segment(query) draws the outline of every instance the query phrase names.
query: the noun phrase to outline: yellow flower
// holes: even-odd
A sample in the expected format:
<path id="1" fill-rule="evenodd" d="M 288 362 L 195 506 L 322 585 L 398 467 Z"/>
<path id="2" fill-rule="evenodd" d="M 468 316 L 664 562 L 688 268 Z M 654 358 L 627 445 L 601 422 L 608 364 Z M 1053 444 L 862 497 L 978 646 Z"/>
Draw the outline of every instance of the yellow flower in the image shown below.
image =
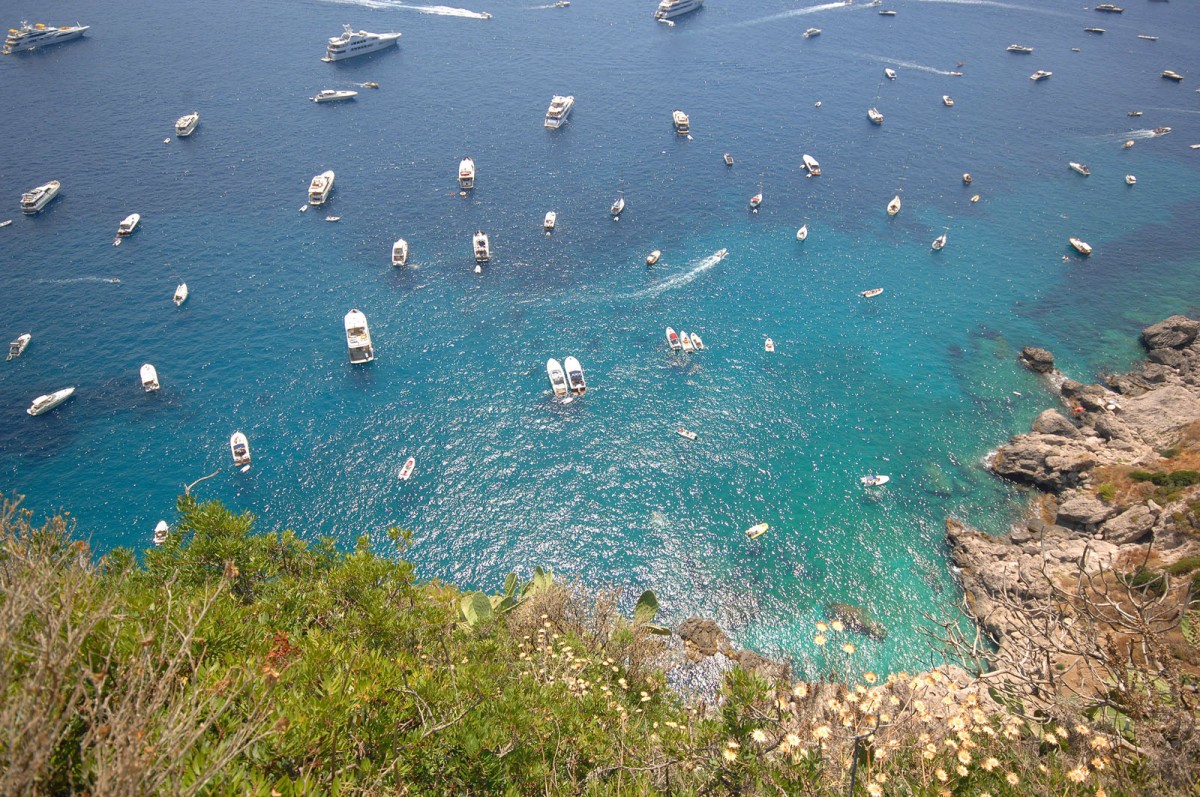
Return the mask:
<path id="1" fill-rule="evenodd" d="M 958 760 L 963 764 L 967 764 L 971 763 L 972 757 L 970 753 L 965 749 L 960 749 L 957 755 Z"/>
<path id="2" fill-rule="evenodd" d="M 824 740 L 829 738 L 831 734 L 831 731 L 829 727 L 824 725 L 814 729 L 813 734 L 814 738 L 818 740 Z"/>
<path id="3" fill-rule="evenodd" d="M 966 767 L 960 765 L 955 768 L 957 772 L 961 777 L 965 777 L 968 775 L 968 771 Z"/>
<path id="4" fill-rule="evenodd" d="M 1102 786 L 1098 786 L 1095 793 L 1095 797 L 1106 797 L 1106 793 Z"/>
<path id="5" fill-rule="evenodd" d="M 827 641 L 826 637 L 822 634 L 817 634 L 813 640 L 814 644 L 820 646 L 824 646 Z"/>
<path id="6" fill-rule="evenodd" d="M 883 793 L 882 787 L 875 783 L 870 783 L 867 787 L 867 791 L 870 797 L 880 797 Z"/>
<path id="7" fill-rule="evenodd" d="M 1018 776 L 1015 773 L 1009 772 L 1006 775 L 1006 780 L 1010 785 L 1015 786 L 1019 784 L 1020 780 Z"/>
<path id="8" fill-rule="evenodd" d="M 943 769 L 939 768 L 935 770 L 935 776 L 938 780 L 942 782 L 946 782 L 948 778 L 947 773 Z"/>
<path id="9" fill-rule="evenodd" d="M 831 625 L 832 629 L 836 632 L 840 633 L 844 631 L 844 627 L 843 623 L 839 620 L 834 620 Z"/>
<path id="10" fill-rule="evenodd" d="M 853 654 L 856 649 L 853 643 L 847 642 L 842 646 L 842 650 L 847 654 Z"/>
<path id="11" fill-rule="evenodd" d="M 1090 744 L 1092 748 L 1097 750 L 1106 749 L 1110 746 L 1108 741 L 1105 737 L 1097 735 L 1092 738 Z"/>
<path id="12" fill-rule="evenodd" d="M 869 684 L 876 684 L 878 677 L 874 672 L 868 671 L 863 674 L 864 681 Z"/>
<path id="13" fill-rule="evenodd" d="M 1080 765 L 1067 772 L 1067 776 L 1072 782 L 1081 783 L 1088 778 L 1088 771 L 1084 765 Z"/>
<path id="14" fill-rule="evenodd" d="M 1089 728 L 1078 723 L 1073 729 L 1076 733 L 1080 735 L 1085 736 L 1089 735 L 1091 732 Z"/>
<path id="15" fill-rule="evenodd" d="M 988 757 L 981 766 L 984 770 L 989 772 L 998 766 L 1000 762 L 994 757 Z"/>
<path id="16" fill-rule="evenodd" d="M 829 631 L 829 626 L 825 622 L 819 621 L 816 625 L 817 630 L 823 633 Z"/>
<path id="17" fill-rule="evenodd" d="M 1060 725 L 1055 727 L 1054 731 L 1056 735 L 1057 735 L 1063 739 L 1067 739 L 1069 736 L 1068 730 Z"/>
<path id="18" fill-rule="evenodd" d="M 796 698 L 801 699 L 805 698 L 808 693 L 808 686 L 804 683 L 797 683 L 792 691 Z"/>
<path id="19" fill-rule="evenodd" d="M 727 762 L 732 763 L 736 761 L 737 757 L 737 751 L 730 749 L 725 749 L 723 752 L 723 757 Z"/>
<path id="20" fill-rule="evenodd" d="M 799 736 L 794 733 L 788 733 L 785 738 L 787 744 L 793 747 L 798 747 L 801 742 Z"/>
<path id="21" fill-rule="evenodd" d="M 754 741 L 760 743 L 765 743 L 767 739 L 765 732 L 760 729 L 755 729 L 751 734 Z"/>
<path id="22" fill-rule="evenodd" d="M 1094 757 L 1090 762 L 1093 768 L 1099 771 L 1104 769 L 1105 765 L 1104 761 L 1097 757 Z"/>

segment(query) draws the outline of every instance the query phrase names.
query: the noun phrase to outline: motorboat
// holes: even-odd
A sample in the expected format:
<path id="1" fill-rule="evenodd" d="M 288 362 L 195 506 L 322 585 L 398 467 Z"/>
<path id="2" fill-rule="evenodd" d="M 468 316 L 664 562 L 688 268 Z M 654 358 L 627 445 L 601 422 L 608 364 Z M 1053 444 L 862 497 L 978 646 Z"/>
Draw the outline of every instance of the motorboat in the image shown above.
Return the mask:
<path id="1" fill-rule="evenodd" d="M 341 217 L 337 215 L 329 215 L 324 218 L 324 222 L 329 222 L 333 223 L 340 222 Z"/>
<path id="2" fill-rule="evenodd" d="M 775 345 L 772 338 L 766 338 L 764 345 L 765 352 L 769 353 L 773 353 L 775 350 Z"/>
<path id="3" fill-rule="evenodd" d="M 894 10 L 880 10 L 877 15 L 886 16 L 896 16 L 897 12 Z"/>
<path id="4" fill-rule="evenodd" d="M 1124 9 L 1112 4 L 1099 4 L 1093 9 L 1100 12 L 1117 13 L 1123 13 Z"/>
<path id="5" fill-rule="evenodd" d="M 38 213 L 58 195 L 62 184 L 55 180 L 37 187 L 23 194 L 20 200 L 20 207 L 23 213 L 30 215 Z"/>
<path id="6" fill-rule="evenodd" d="M 548 234 L 554 231 L 556 225 L 557 215 L 555 211 L 550 211 L 545 214 L 543 225 L 544 231 Z"/>
<path id="7" fill-rule="evenodd" d="M 199 112 L 192 112 L 181 117 L 176 121 L 174 126 L 177 137 L 181 138 L 190 136 L 197 128 L 200 117 Z"/>
<path id="8" fill-rule="evenodd" d="M 477 264 L 481 264 L 489 262 L 490 258 L 490 246 L 487 234 L 478 229 L 472 238 L 472 242 L 474 258 Z"/>
<path id="9" fill-rule="evenodd" d="M 458 181 L 461 189 L 465 191 L 474 188 L 474 184 L 476 172 L 473 159 L 469 157 L 465 157 L 460 161 L 458 175 Z"/>
<path id="10" fill-rule="evenodd" d="M 1136 184 L 1137 180 L 1136 176 L 1132 174 L 1128 174 L 1124 177 L 1126 184 L 1131 186 Z"/>
<path id="11" fill-rule="evenodd" d="M 147 363 L 140 368 L 140 379 L 145 392 L 154 392 L 160 390 L 160 385 L 155 367 L 151 364 Z"/>
<path id="12" fill-rule="evenodd" d="M 948 107 L 953 107 L 954 103 L 953 99 L 948 95 L 943 95 L 942 100 L 943 104 Z"/>
<path id="13" fill-rule="evenodd" d="M 24 351 L 31 340 L 31 333 L 25 333 L 20 335 L 10 343 L 7 355 L 5 360 L 11 360 L 20 356 Z"/>
<path id="14" fill-rule="evenodd" d="M 972 203 L 977 203 L 980 199 L 981 198 L 979 194 L 978 194 L 971 196 L 970 201 Z"/>
<path id="15" fill-rule="evenodd" d="M 1152 135 L 1156 137 L 1168 134 L 1168 133 L 1172 132 L 1172 128 L 1168 127 L 1157 127 L 1151 130 Z"/>
<path id="16" fill-rule="evenodd" d="M 698 437 L 696 433 L 682 427 L 676 429 L 676 433 L 682 437 L 690 441 L 696 441 Z"/>
<path id="17" fill-rule="evenodd" d="M 730 153 L 727 152 L 723 154 L 723 161 L 727 167 L 732 167 L 734 164 L 734 159 Z"/>
<path id="18" fill-rule="evenodd" d="M 333 62 L 366 54 L 397 45 L 401 36 L 400 32 L 380 33 L 374 33 L 363 30 L 354 31 L 350 25 L 345 24 L 341 35 L 328 39 L 326 55 L 320 60 L 327 62 Z"/>
<path id="19" fill-rule="evenodd" d="M 557 359 L 551 358 L 547 361 L 547 373 L 551 383 L 554 395 L 559 398 L 567 396 L 569 391 L 568 384 L 562 367 Z"/>
<path id="20" fill-rule="evenodd" d="M 860 483 L 868 487 L 881 486 L 888 483 L 890 480 L 890 476 L 870 473 L 866 476 L 860 477 Z"/>
<path id="21" fill-rule="evenodd" d="M 1182 75 L 1171 70 L 1163 70 L 1161 77 L 1178 82 L 1184 80 Z"/>
<path id="22" fill-rule="evenodd" d="M 895 70 L 891 68 L 885 68 L 884 73 L 885 77 L 890 80 L 896 80 L 897 74 Z"/>
<path id="23" fill-rule="evenodd" d="M 1126 116 L 1133 117 L 1141 117 L 1144 113 L 1141 111 L 1129 111 Z"/>
<path id="24" fill-rule="evenodd" d="M 1129 149 L 1133 147 L 1136 142 L 1132 139 L 1128 139 L 1123 145 L 1123 149 Z"/>
<path id="25" fill-rule="evenodd" d="M 1160 37 L 1152 35 L 1146 35 L 1140 34 L 1135 37 L 1142 40 L 1153 41 L 1157 41 Z"/>
<path id="26" fill-rule="evenodd" d="M 415 468 L 416 461 L 414 457 L 408 457 L 398 474 L 398 480 L 403 481 L 408 481 L 410 478 Z"/>
<path id="27" fill-rule="evenodd" d="M 391 259 L 393 267 L 398 267 L 406 265 L 408 254 L 408 245 L 405 239 L 402 238 L 395 241 L 392 248 Z"/>
<path id="28" fill-rule="evenodd" d="M 870 121 L 877 125 L 882 125 L 885 116 L 874 107 L 868 109 L 867 114 Z"/>
<path id="29" fill-rule="evenodd" d="M 803 225 L 797 230 L 796 237 L 798 241 L 805 241 L 808 236 L 808 230 L 807 225 Z"/>
<path id="30" fill-rule="evenodd" d="M 645 262 L 647 266 L 652 266 L 656 264 L 659 260 L 662 254 L 660 250 L 654 250 L 646 257 Z"/>
<path id="31" fill-rule="evenodd" d="M 864 298 L 872 298 L 880 295 L 884 292 L 884 288 L 875 288 L 861 291 L 859 295 Z"/>
<path id="32" fill-rule="evenodd" d="M 140 214 L 134 213 L 128 216 L 119 223 L 117 234 L 120 238 L 131 235 L 137 227 L 140 221 Z"/>
<path id="33" fill-rule="evenodd" d="M 933 241 L 931 246 L 934 251 L 940 251 L 945 245 L 947 238 L 947 232 L 943 232 L 943 234 L 938 237 Z"/>
<path id="34" fill-rule="evenodd" d="M 182 305 L 188 297 L 188 287 L 186 283 L 179 283 L 173 296 L 173 302 L 177 307 Z"/>
<path id="35" fill-rule="evenodd" d="M 749 201 L 749 207 L 753 210 L 757 210 L 762 203 L 763 199 L 763 195 L 760 188 L 760 192 L 751 197 Z"/>
<path id="36" fill-rule="evenodd" d="M 251 454 L 250 449 L 246 435 L 239 431 L 231 434 L 230 443 L 230 448 L 235 467 L 241 468 L 243 472 L 249 470 L 251 462 Z"/>
<path id="37" fill-rule="evenodd" d="M 570 0 L 557 0 L 554 4 L 554 8 L 566 8 L 571 6 Z"/>
<path id="38" fill-rule="evenodd" d="M 610 213 L 614 218 L 615 221 L 625 209 L 625 201 L 623 196 L 619 196 L 610 207 Z"/>
<path id="39" fill-rule="evenodd" d="M 803 164 L 803 168 L 806 170 L 809 177 L 819 176 L 821 173 L 821 168 L 817 160 L 808 154 L 803 154 L 802 158 Z"/>
<path id="40" fill-rule="evenodd" d="M 582 395 L 586 392 L 587 388 L 582 368 L 579 361 L 573 356 L 567 356 L 564 361 L 565 368 L 568 380 L 568 384 L 570 392 L 577 395 Z"/>
<path id="41" fill-rule="evenodd" d="M 165 520 L 160 520 L 155 527 L 153 535 L 153 543 L 156 545 L 161 545 L 166 542 L 169 536 L 169 526 Z"/>
<path id="42" fill-rule="evenodd" d="M 703 5 L 703 0 L 661 0 L 655 12 L 655 19 L 663 21 L 668 21 L 674 18 L 700 9 Z"/>
<path id="43" fill-rule="evenodd" d="M 56 27 L 38 23 L 32 25 L 27 22 L 22 22 L 20 28 L 10 28 L 5 39 L 2 53 L 6 55 L 18 52 L 34 50 L 44 47 L 67 42 L 80 38 L 91 27 L 81 25 Z"/>
<path id="44" fill-rule="evenodd" d="M 694 352 L 694 346 L 689 335 L 686 331 L 680 330 L 679 335 L 682 351 L 686 353 Z"/>
<path id="45" fill-rule="evenodd" d="M 353 364 L 367 363 L 374 360 L 374 352 L 366 316 L 358 309 L 352 309 L 344 316 L 344 326 L 350 361 Z"/>
<path id="46" fill-rule="evenodd" d="M 1033 52 L 1033 48 L 1016 44 L 1011 44 L 1006 48 L 1006 52 L 1027 54 Z"/>
<path id="47" fill-rule="evenodd" d="M 335 90 L 327 89 L 319 92 L 309 99 L 317 103 L 333 102 L 354 99 L 358 92 L 351 90 Z"/>
<path id="48" fill-rule="evenodd" d="M 812 38 L 821 34 L 821 29 L 812 27 L 805 30 L 802 34 L 804 38 Z"/>
<path id="49" fill-rule="evenodd" d="M 1089 168 L 1085 165 L 1077 162 L 1069 162 L 1069 168 L 1082 176 L 1090 176 L 1091 173 Z"/>
<path id="50" fill-rule="evenodd" d="M 377 89 L 381 86 L 378 82 L 365 82 L 360 85 L 364 88 Z"/>
<path id="51" fill-rule="evenodd" d="M 667 326 L 665 332 L 667 341 L 671 350 L 676 351 L 680 350 L 682 347 L 679 337 L 673 328 Z"/>
<path id="52" fill-rule="evenodd" d="M 752 526 L 744 532 L 748 539 L 752 540 L 756 539 L 766 533 L 769 529 L 769 524 L 765 523 L 759 523 Z"/>
<path id="53" fill-rule="evenodd" d="M 893 216 L 897 215 L 901 208 L 901 198 L 897 194 L 888 204 L 886 209 L 889 216 Z"/>
<path id="54" fill-rule="evenodd" d="M 973 180 L 971 173 L 963 173 L 962 180 L 964 185 L 970 185 Z"/>
<path id="55" fill-rule="evenodd" d="M 334 185 L 335 178 L 335 174 L 331 169 L 326 171 L 312 178 L 309 189 L 308 196 L 310 205 L 319 206 L 326 202 Z"/>
<path id="56" fill-rule="evenodd" d="M 1200 144 L 1192 144 L 1194 145 L 1189 145 L 1189 148 L 1195 150 L 1200 150 Z"/>
<path id="57" fill-rule="evenodd" d="M 574 96 L 564 96 L 556 95 L 553 96 L 545 117 L 544 127 L 548 129 L 557 129 L 567 122 L 575 101 Z"/>
<path id="58" fill-rule="evenodd" d="M 1089 256 L 1093 250 L 1090 244 L 1087 243 L 1076 237 L 1071 237 L 1069 240 L 1070 245 L 1079 253 L 1085 256 Z"/>
<path id="59" fill-rule="evenodd" d="M 1035 82 L 1040 81 L 1052 76 L 1053 74 L 1052 72 L 1044 70 L 1037 70 L 1031 75 L 1030 79 Z"/>
<path id="60" fill-rule="evenodd" d="M 1096 27 L 1086 27 L 1083 29 L 1085 33 L 1086 32 L 1099 35 L 1099 34 L 1103 34 L 1107 31 L 1105 29 Z"/>
<path id="61" fill-rule="evenodd" d="M 675 132 L 680 135 L 688 135 L 690 131 L 689 124 L 689 118 L 687 114 L 681 110 L 674 110 L 672 113 L 672 119 Z"/>
<path id="62" fill-rule="evenodd" d="M 27 410 L 27 414 L 31 416 L 36 416 L 47 412 L 63 403 L 73 395 L 75 391 L 75 387 L 69 387 L 35 398 L 31 405 Z"/>
<path id="63" fill-rule="evenodd" d="M 0 228 L 3 228 L 8 226 L 12 224 L 13 223 L 11 219 L 7 219 L 9 220 L 0 221 Z"/>
<path id="64" fill-rule="evenodd" d="M 705 348 L 702 338 L 697 333 L 691 333 L 690 338 L 694 351 L 699 351 Z"/>

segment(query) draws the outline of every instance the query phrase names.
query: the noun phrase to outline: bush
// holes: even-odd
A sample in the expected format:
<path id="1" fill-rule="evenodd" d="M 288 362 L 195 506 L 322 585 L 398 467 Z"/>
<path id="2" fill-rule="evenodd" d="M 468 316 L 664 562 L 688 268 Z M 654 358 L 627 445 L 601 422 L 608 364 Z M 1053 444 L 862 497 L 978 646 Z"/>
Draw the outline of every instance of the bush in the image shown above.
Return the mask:
<path id="1" fill-rule="evenodd" d="M 1142 590 L 1154 595 L 1163 595 L 1166 590 L 1166 580 L 1162 574 L 1145 568 L 1140 568 L 1132 573 L 1122 574 L 1121 578 L 1130 589 Z"/>
<path id="2" fill-rule="evenodd" d="M 1129 476 L 1133 481 L 1142 482 L 1149 482 L 1159 487 L 1168 488 L 1181 488 L 1191 486 L 1200 483 L 1200 472 L 1187 470 L 1183 470 L 1166 473 L 1160 473 L 1136 470 L 1130 472 Z"/>
<path id="3" fill-rule="evenodd" d="M 1116 486 L 1110 483 L 1104 483 L 1097 488 L 1097 495 L 1103 502 L 1112 502 L 1116 495 Z"/>
<path id="4" fill-rule="evenodd" d="M 1173 576 L 1181 576 L 1200 568 L 1200 556 L 1188 556 L 1180 559 L 1166 568 L 1166 572 Z"/>

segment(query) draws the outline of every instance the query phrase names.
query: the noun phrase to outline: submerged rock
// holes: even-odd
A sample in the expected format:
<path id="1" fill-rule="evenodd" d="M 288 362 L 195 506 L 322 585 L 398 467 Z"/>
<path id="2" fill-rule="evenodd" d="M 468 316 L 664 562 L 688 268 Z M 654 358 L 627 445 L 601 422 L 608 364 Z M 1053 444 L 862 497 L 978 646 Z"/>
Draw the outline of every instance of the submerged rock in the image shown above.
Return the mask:
<path id="1" fill-rule="evenodd" d="M 868 636 L 874 639 L 881 640 L 887 637 L 887 629 L 873 618 L 868 610 L 850 604 L 831 602 L 825 605 L 825 614 L 828 620 L 840 620 L 850 631 Z"/>

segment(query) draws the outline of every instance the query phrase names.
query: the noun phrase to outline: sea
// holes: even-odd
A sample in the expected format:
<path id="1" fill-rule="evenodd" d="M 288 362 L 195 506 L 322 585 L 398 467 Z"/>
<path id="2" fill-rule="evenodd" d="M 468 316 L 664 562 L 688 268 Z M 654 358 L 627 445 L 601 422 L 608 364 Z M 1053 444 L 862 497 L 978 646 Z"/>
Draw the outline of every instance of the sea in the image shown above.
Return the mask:
<path id="1" fill-rule="evenodd" d="M 4 20 L 91 25 L 82 41 L 0 59 L 0 218 L 15 221 L 0 231 L 0 336 L 34 335 L 24 356 L 0 365 L 0 489 L 40 517 L 65 510 L 98 551 L 148 547 L 157 520 L 176 521 L 175 499 L 196 479 L 195 495 L 257 516 L 257 530 L 332 537 L 346 549 L 366 534 L 384 551 L 390 526 L 414 532 L 409 555 L 422 577 L 495 592 L 508 572 L 544 566 L 580 587 L 657 592 L 662 623 L 697 615 L 716 618 L 740 645 L 793 660 L 805 674 L 833 665 L 812 638 L 832 602 L 859 606 L 889 630 L 885 639 L 856 638 L 855 666 L 889 672 L 931 664 L 930 618 L 955 617 L 959 598 L 943 535 L 947 516 L 999 534 L 1022 516 L 1028 495 L 987 472 L 986 455 L 1056 400 L 1047 385 L 1016 363 L 1023 345 L 1050 348 L 1066 376 L 1090 382 L 1135 363 L 1141 327 L 1200 304 L 1200 128 L 1200 19 L 1192 3 L 1127 0 L 1125 14 L 1103 14 L 1068 1 L 886 0 L 884 5 L 715 0 L 670 26 L 654 22 L 654 0 L 573 0 L 568 8 L 515 0 L 466 0 L 468 8 L 386 0 L 215 0 L 193 3 L 8 0 Z M 341 26 L 404 33 L 398 48 L 333 64 L 319 60 Z M 552 397 L 545 361 L 579 358 L 589 390 L 570 404 Z M 367 314 L 377 354 L 373 364 L 349 364 L 342 318 L 353 307 Z M 63 192 L 42 214 L 21 216 L 19 194 L 55 178 Z M 311 177 L 329 168 L 338 176 L 328 204 L 301 214 Z M 24 413 L 34 396 L 75 385 L 71 401 L 38 418 Z M 555 132 L 542 127 L 553 94 L 576 97 L 569 123 Z M 671 353 L 664 327 L 701 334 L 703 352 Z M 247 474 L 233 467 L 228 440 L 242 430 L 255 458 Z M 478 229 L 490 235 L 493 260 L 476 275 L 470 237 Z M 477 188 L 462 197 L 455 182 L 460 158 L 476 161 Z M 358 89 L 355 101 L 317 105 L 307 99 L 321 89 Z M 114 248 L 116 224 L 132 211 L 143 216 L 138 232 Z M 176 139 L 173 121 L 195 110 L 202 118 L 192 137 Z M 154 363 L 163 389 L 144 394 L 138 368 Z M 390 266 L 391 242 L 409 241 L 409 266 Z M 672 110 L 690 114 L 691 136 L 673 133 Z M 819 159 L 823 174 L 806 179 L 802 154 Z M 1095 247 L 1089 259 L 1068 248 L 1073 235 Z M 863 488 L 866 474 L 889 475 L 885 487 Z M 191 288 L 182 308 L 171 303 L 178 282 Z M 411 481 L 396 478 L 408 456 L 417 460 Z M 771 530 L 750 542 L 743 531 L 763 521 Z M 628 203 L 618 222 L 608 212 L 618 195 Z M 553 209 L 559 226 L 547 237 L 541 221 Z M 891 219 L 884 206 L 898 194 L 904 207 Z"/>

